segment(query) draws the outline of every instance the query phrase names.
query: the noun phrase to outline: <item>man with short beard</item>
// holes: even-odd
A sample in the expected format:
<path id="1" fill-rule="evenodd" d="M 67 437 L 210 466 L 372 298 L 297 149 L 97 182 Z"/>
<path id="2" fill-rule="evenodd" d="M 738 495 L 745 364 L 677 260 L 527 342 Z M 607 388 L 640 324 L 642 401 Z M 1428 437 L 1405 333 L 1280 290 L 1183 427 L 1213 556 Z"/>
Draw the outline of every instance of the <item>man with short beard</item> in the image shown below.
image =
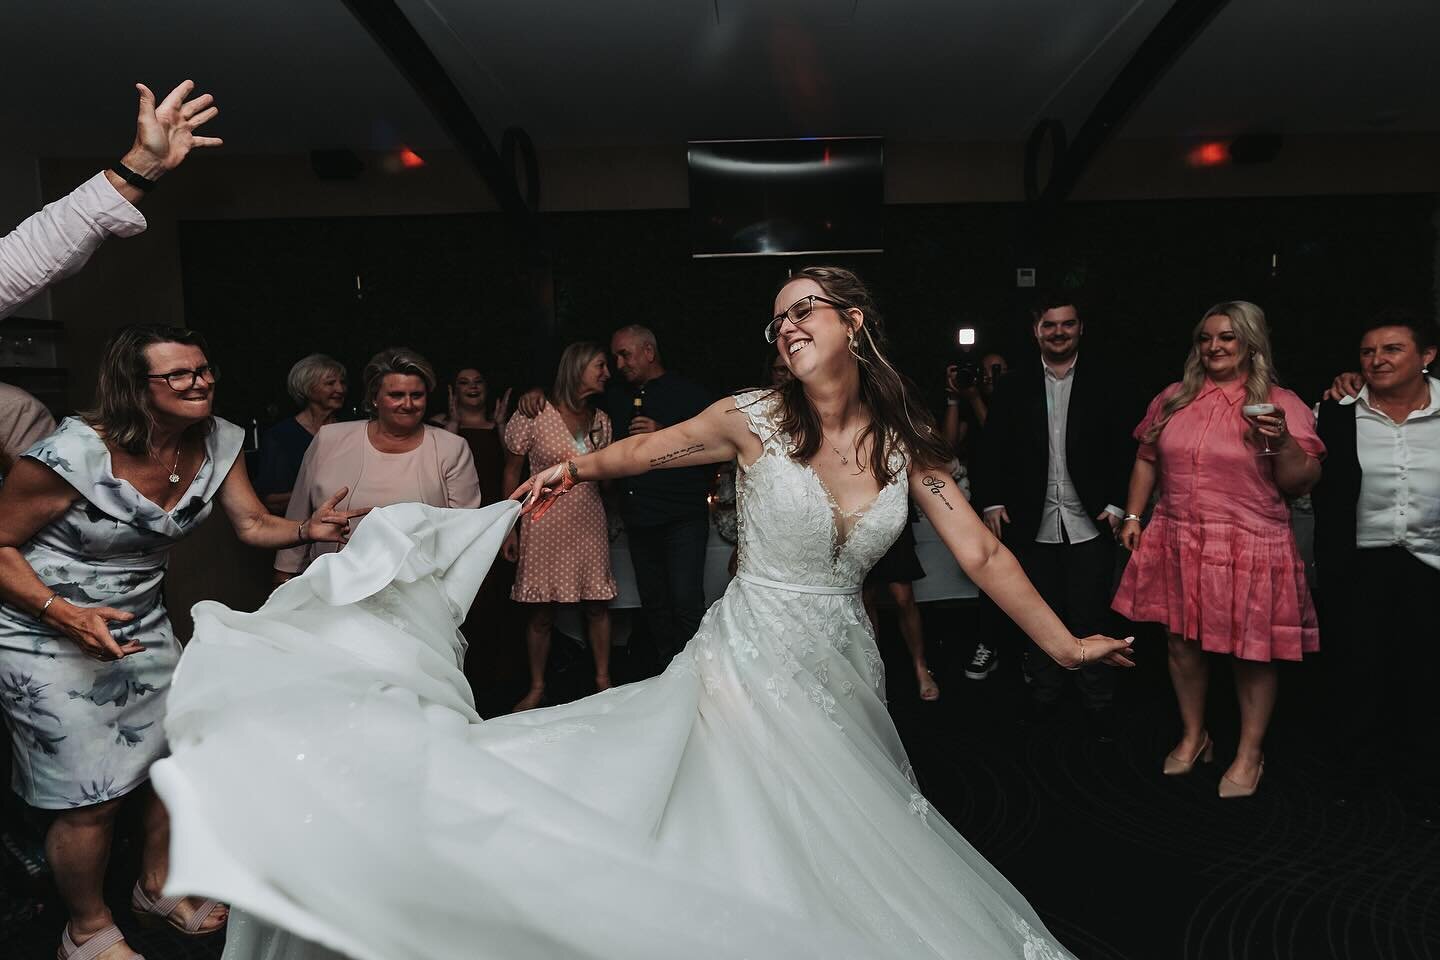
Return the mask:
<path id="1" fill-rule="evenodd" d="M 974 499 L 992 533 L 1010 547 L 1041 594 L 1071 630 L 1082 636 L 1104 632 L 1113 587 L 1115 534 L 1121 520 L 1134 448 L 1129 431 L 1136 417 L 1114 394 L 1114 381 L 1095 357 L 1077 363 L 1084 328 L 1073 291 L 1041 294 L 1031 312 L 1031 329 L 1040 350 L 1039 368 L 1022 363 L 996 385 L 972 474 Z M 1036 716 L 1054 716 L 1066 681 L 1061 668 L 1027 641 L 1023 663 Z M 1112 740 L 1113 673 L 1089 665 L 1077 672 L 1077 683 L 1097 740 Z"/>

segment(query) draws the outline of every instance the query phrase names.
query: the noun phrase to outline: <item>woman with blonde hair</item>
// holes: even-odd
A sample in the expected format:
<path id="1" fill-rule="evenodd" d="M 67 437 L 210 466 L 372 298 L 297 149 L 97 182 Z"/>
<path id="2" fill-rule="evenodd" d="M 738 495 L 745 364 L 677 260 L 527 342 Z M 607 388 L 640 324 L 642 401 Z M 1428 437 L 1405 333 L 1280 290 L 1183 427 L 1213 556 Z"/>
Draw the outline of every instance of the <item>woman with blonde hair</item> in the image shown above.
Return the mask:
<path id="1" fill-rule="evenodd" d="M 610 617 L 608 603 L 618 592 L 610 565 L 608 527 L 598 484 L 581 484 L 543 527 L 523 519 L 504 541 L 504 557 L 518 563 L 511 599 L 529 605 L 526 634 L 532 688 L 513 708 L 518 712 L 538 707 L 543 697 L 554 609 L 556 603 L 582 603 L 595 667 L 595 686 L 599 690 L 609 689 Z M 503 432 L 506 447 L 505 490 L 513 490 L 520 483 L 522 466 L 528 457 L 532 475 L 609 445 L 613 429 L 607 413 L 592 406 L 589 399 L 602 395 L 609 375 L 605 352 L 597 343 L 577 342 L 564 349 L 548 401 L 532 419 L 517 410 Z"/>
<path id="2" fill-rule="evenodd" d="M 1155 396 L 1134 435 L 1140 443 L 1132 473 L 1120 539 L 1132 555 L 1112 606 L 1131 620 L 1161 622 L 1169 632 L 1169 668 L 1182 719 L 1182 737 L 1163 763 L 1166 775 L 1189 774 L 1197 761 L 1210 761 L 1214 749 L 1204 719 L 1209 670 L 1207 652 L 1231 656 L 1242 721 L 1236 757 L 1218 786 L 1222 799 L 1253 795 L 1264 771 L 1262 746 L 1277 694 L 1276 660 L 1297 660 L 1319 648 L 1316 617 L 1291 527 L 1286 498 L 1306 494 L 1319 479 L 1324 446 L 1316 435 L 1312 413 L 1296 394 L 1277 385 L 1264 312 L 1252 303 L 1231 300 L 1208 309 L 1195 329 L 1182 380 Z M 1142 537 L 1141 516 L 1158 484 L 1160 497 Z"/>
<path id="3" fill-rule="evenodd" d="M 343 364 L 326 354 L 312 353 L 302 358 L 292 366 L 287 376 L 287 392 L 299 408 L 295 415 L 282 419 L 267 429 L 261 439 L 255 485 L 257 492 L 272 512 L 284 514 L 306 452 L 315 435 L 322 426 L 336 421 L 343 407 L 347 392 L 347 373 Z"/>

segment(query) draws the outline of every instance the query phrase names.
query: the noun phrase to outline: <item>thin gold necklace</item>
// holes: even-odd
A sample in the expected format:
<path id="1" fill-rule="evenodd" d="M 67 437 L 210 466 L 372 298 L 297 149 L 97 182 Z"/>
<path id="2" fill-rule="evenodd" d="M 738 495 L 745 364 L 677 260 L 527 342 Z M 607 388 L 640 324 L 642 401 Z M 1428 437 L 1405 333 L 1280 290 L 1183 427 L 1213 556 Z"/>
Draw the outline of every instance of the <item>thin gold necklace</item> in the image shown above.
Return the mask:
<path id="1" fill-rule="evenodd" d="M 178 484 L 181 479 L 178 473 L 178 462 L 180 458 L 181 449 L 183 445 L 183 433 L 177 443 L 174 461 L 169 471 L 168 480 L 170 484 Z M 160 466 L 164 466 L 163 462 L 152 449 L 149 454 Z"/>

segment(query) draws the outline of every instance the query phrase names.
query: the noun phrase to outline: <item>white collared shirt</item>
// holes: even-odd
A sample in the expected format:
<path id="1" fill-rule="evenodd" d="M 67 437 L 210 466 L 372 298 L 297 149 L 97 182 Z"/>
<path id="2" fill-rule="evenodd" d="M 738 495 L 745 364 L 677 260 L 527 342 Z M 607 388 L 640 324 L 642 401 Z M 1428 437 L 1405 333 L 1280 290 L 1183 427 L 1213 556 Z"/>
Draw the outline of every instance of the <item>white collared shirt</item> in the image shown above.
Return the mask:
<path id="1" fill-rule="evenodd" d="M 1080 543 L 1095 539 L 1100 533 L 1085 511 L 1069 474 L 1066 453 L 1068 413 L 1078 355 L 1061 376 L 1042 360 L 1047 407 L 1048 471 L 1046 495 L 1036 542 L 1050 544 L 1066 542 Z"/>
<path id="2" fill-rule="evenodd" d="M 1046 500 L 1042 510 L 1042 519 L 1034 542 L 1049 544 L 1067 542 L 1082 543 L 1096 538 L 1100 533 L 1088 516 L 1071 480 L 1065 455 L 1069 404 L 1078 353 L 1063 375 L 1058 375 L 1042 360 L 1047 406 L 1048 469 Z M 1107 504 L 1104 511 L 1119 519 L 1124 518 L 1123 510 L 1112 504 Z M 1004 509 L 1003 503 L 984 507 L 984 515 Z"/>
<path id="3" fill-rule="evenodd" d="M 105 239 L 112 235 L 126 237 L 142 232 L 147 225 L 143 215 L 119 194 L 102 171 L 65 197 L 47 205 L 0 239 L 0 317 L 4 317 L 54 282 L 79 270 Z"/>
<path id="4" fill-rule="evenodd" d="M 1400 424 L 1369 403 L 1368 387 L 1362 389 L 1355 403 L 1357 453 L 1362 473 L 1360 494 L 1356 512 L 1357 547 L 1366 548 L 1402 546 L 1427 565 L 1440 569 L 1440 381 L 1427 377 L 1431 399 L 1425 408 L 1412 412 Z"/>

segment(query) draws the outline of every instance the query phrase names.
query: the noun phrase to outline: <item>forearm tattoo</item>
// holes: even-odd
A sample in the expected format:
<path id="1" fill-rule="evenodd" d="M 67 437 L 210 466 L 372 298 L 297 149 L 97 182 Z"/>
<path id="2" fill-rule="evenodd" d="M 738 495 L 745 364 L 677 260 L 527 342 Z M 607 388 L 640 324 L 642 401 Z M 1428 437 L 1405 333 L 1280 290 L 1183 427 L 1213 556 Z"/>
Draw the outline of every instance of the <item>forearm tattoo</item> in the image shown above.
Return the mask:
<path id="1" fill-rule="evenodd" d="M 935 477 L 928 475 L 922 478 L 922 484 L 929 488 L 930 493 L 938 497 L 941 503 L 945 506 L 947 510 L 953 511 L 953 507 L 945 497 L 943 490 L 946 486 L 946 482 Z"/>
<path id="2" fill-rule="evenodd" d="M 678 449 L 658 457 L 653 458 L 649 461 L 651 468 L 664 465 L 704 450 L 704 443 L 696 443 L 684 448 Z"/>

